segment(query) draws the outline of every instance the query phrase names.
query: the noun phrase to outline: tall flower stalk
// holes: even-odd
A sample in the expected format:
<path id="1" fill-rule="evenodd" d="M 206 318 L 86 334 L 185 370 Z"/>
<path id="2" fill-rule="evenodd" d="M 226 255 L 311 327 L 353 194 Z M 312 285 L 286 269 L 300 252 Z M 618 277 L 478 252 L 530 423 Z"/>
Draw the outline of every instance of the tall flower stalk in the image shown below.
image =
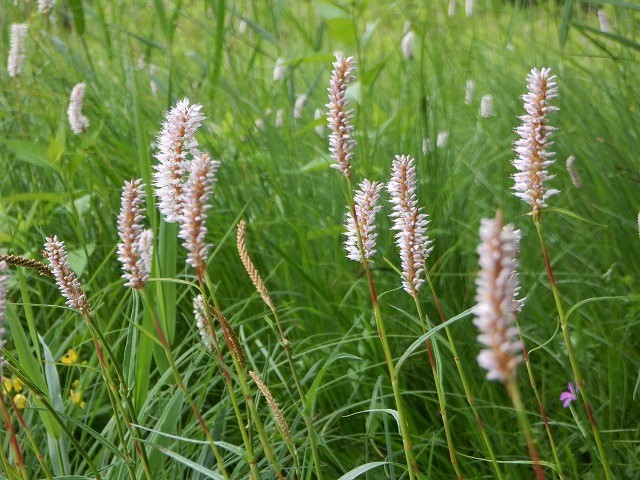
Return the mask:
<path id="1" fill-rule="evenodd" d="M 61 293 L 66 299 L 67 305 L 81 314 L 90 332 L 105 382 L 115 417 L 121 417 L 133 443 L 137 455 L 141 460 L 145 474 L 148 479 L 152 478 L 149 462 L 144 444 L 138 441 L 141 436 L 140 430 L 133 428 L 131 423 L 139 424 L 133 404 L 127 394 L 128 390 L 121 370 L 119 366 L 119 362 L 94 319 L 92 310 L 79 281 L 69 265 L 65 244 L 55 236 L 46 239 L 44 252 L 50 263 L 50 269 Z M 116 420 L 115 423 L 119 438 L 124 450 L 127 467 L 132 478 L 136 477 L 133 467 L 134 462 L 126 446 L 126 442 L 120 421 Z M 116 373 L 119 387 L 115 382 L 111 372 L 112 365 Z"/>
<path id="2" fill-rule="evenodd" d="M 524 408 L 516 381 L 517 366 L 522 360 L 520 354 L 522 346 L 518 338 L 518 330 L 515 324 L 515 317 L 522 304 L 517 298 L 519 287 L 517 272 L 517 259 L 519 232 L 514 230 L 512 225 L 503 226 L 502 214 L 498 211 L 495 219 L 482 219 L 480 229 L 481 242 L 478 247 L 480 269 L 476 281 L 477 291 L 474 323 L 480 332 L 477 340 L 484 346 L 477 358 L 478 364 L 487 371 L 486 379 L 500 381 L 505 385 L 517 414 L 520 425 L 524 433 L 536 476 L 538 480 L 545 478 L 531 430 Z"/>
<path id="3" fill-rule="evenodd" d="M 613 475 L 591 404 L 581 371 L 574 352 L 564 311 L 543 236 L 541 211 L 547 206 L 546 199 L 560 191 L 546 188 L 545 182 L 554 178 L 546 171 L 553 163 L 554 153 L 548 149 L 554 144 L 549 139 L 555 128 L 548 125 L 548 114 L 558 110 L 548 102 L 557 96 L 557 89 L 555 78 L 547 67 L 540 70 L 534 68 L 527 77 L 528 85 L 528 93 L 523 95 L 524 105 L 527 114 L 521 117 L 522 123 L 516 130 L 521 139 L 516 140 L 515 149 L 517 157 L 512 163 L 519 171 L 513 175 L 515 183 L 514 190 L 516 195 L 532 207 L 532 215 L 540 243 L 547 273 L 558 313 L 561 328 L 575 382 L 581 395 L 595 440 L 598 452 L 607 480 L 613 479 Z"/>
<path id="4" fill-rule="evenodd" d="M 472 411 L 491 460 L 498 479 L 503 480 L 503 475 L 496 458 L 494 450 L 475 403 L 473 395 L 463 367 L 460 361 L 452 334 L 446 323 L 446 318 L 434 288 L 430 281 L 426 267 L 426 259 L 432 249 L 432 244 L 427 235 L 428 217 L 420 211 L 416 197 L 416 185 L 414 159 L 407 156 L 397 156 L 392 167 L 392 179 L 388 186 L 393 206 L 392 220 L 396 231 L 396 243 L 399 249 L 402 263 L 402 273 L 403 287 L 414 299 L 424 334 L 432 327 L 429 317 L 423 313 L 418 298 L 418 293 L 425 279 L 428 283 L 442 323 L 445 324 L 445 330 L 450 348 L 465 392 L 466 399 Z M 450 458 L 459 477 L 454 446 L 448 428 L 445 397 L 443 393 L 438 392 L 439 401 L 448 442 Z M 433 373 L 437 364 L 434 360 L 431 342 L 427 339 L 426 344 Z M 434 373 L 437 389 L 440 384 L 439 378 Z M 438 344 L 433 344 L 434 350 Z"/>
<path id="5" fill-rule="evenodd" d="M 398 381 L 380 308 L 367 253 L 373 249 L 373 244 L 365 245 L 361 233 L 366 230 L 366 225 L 362 223 L 358 215 L 351 179 L 351 161 L 356 143 L 351 134 L 353 127 L 351 123 L 352 115 L 346 95 L 347 86 L 355 79 L 353 72 L 355 68 L 355 63 L 352 57 L 345 57 L 338 55 L 334 63 L 328 90 L 329 94 L 328 112 L 327 117 L 330 131 L 329 140 L 329 150 L 334 162 L 331 167 L 340 171 L 346 179 L 349 207 L 352 221 L 348 224 L 352 229 L 347 238 L 355 237 L 358 256 L 350 248 L 347 254 L 358 259 L 365 269 L 379 338 L 381 342 L 391 383 L 398 416 L 399 429 L 402 438 L 409 480 L 415 480 L 418 471 L 418 467 L 414 457 L 411 437 Z M 352 242 L 347 244 L 354 246 Z"/>
<path id="6" fill-rule="evenodd" d="M 397 155 L 392 165 L 392 178 L 388 185 L 393 210 L 391 217 L 395 234 L 396 244 L 399 248 L 402 266 L 402 281 L 404 290 L 411 295 L 414 300 L 424 335 L 431 327 L 429 320 L 422 311 L 418 297 L 418 292 L 424 281 L 424 276 L 426 260 L 432 249 L 430 240 L 427 234 L 428 218 L 418 206 L 416 195 L 416 189 L 415 166 L 411 157 L 403 155 Z M 462 478 L 449 425 L 446 407 L 446 397 L 442 387 L 441 374 L 438 369 L 431 342 L 428 338 L 425 342 L 437 394 L 440 412 L 445 432 L 450 460 L 458 478 Z"/>

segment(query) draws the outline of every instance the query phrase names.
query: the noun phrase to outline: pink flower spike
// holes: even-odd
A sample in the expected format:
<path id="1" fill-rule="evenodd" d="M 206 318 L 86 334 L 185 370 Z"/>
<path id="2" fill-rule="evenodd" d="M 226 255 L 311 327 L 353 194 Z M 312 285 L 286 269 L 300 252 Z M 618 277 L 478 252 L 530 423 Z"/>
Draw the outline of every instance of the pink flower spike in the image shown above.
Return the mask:
<path id="1" fill-rule="evenodd" d="M 572 402 L 577 401 L 577 392 L 578 390 L 571 381 L 568 384 L 568 391 L 563 391 L 560 396 L 560 401 L 563 401 L 563 408 L 568 408 Z"/>

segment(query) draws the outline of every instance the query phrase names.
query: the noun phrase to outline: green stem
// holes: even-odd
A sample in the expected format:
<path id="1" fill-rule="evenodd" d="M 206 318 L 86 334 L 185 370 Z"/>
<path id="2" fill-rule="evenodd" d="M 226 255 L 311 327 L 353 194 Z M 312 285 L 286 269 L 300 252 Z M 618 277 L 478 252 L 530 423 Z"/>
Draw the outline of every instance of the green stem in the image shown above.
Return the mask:
<path id="1" fill-rule="evenodd" d="M 25 433 L 33 451 L 35 453 L 39 463 L 45 475 L 49 480 L 53 480 L 53 477 L 46 464 L 44 461 L 44 458 L 39 449 L 26 423 L 22 414 L 13 401 L 10 396 L 8 398 L 11 403 L 19 423 L 21 427 Z"/>
<path id="2" fill-rule="evenodd" d="M 23 456 L 20 450 L 19 443 L 14 429 L 11 420 L 4 398 L 4 394 L 0 391 L 0 407 L 2 411 L 2 414 L 6 429 L 9 435 L 10 444 L 14 452 L 16 466 L 24 480 L 28 480 L 28 478 L 24 464 Z"/>
<path id="3" fill-rule="evenodd" d="M 263 425 L 259 417 L 247 382 L 245 369 L 240 364 L 237 355 L 231 347 L 230 349 L 231 357 L 238 376 L 239 383 L 251 416 L 259 435 L 260 440 L 266 456 L 274 469 L 278 478 L 284 480 L 281 470 L 268 438 L 265 433 Z M 214 313 L 219 317 L 223 315 L 214 291 L 209 287 L 209 292 L 214 304 Z M 210 283 L 207 276 L 205 274 L 207 286 L 210 287 Z M 219 318 L 220 324 L 226 319 Z"/>
<path id="4" fill-rule="evenodd" d="M 135 411 L 130 401 L 129 395 L 129 391 L 124 381 L 124 378 L 119 367 L 119 363 L 104 336 L 92 317 L 89 313 L 84 318 L 92 335 L 97 354 L 108 388 L 109 396 L 114 409 L 120 412 L 137 454 L 141 457 L 144 471 L 148 480 L 153 478 L 150 468 L 148 459 L 145 447 L 138 440 L 134 434 L 129 415 L 132 416 L 134 423 L 139 424 Z M 103 347 L 107 354 L 107 356 L 114 367 L 121 388 L 118 388 L 115 384 L 111 375 L 111 370 L 102 352 Z M 117 419 L 115 419 L 116 426 L 124 441 L 124 436 L 121 431 L 121 427 Z M 128 415 L 124 409 L 118 398 L 124 401 L 127 405 Z M 124 444 L 126 459 L 131 459 Z M 141 436 L 140 430 L 136 428 L 138 436 Z M 132 469 L 127 461 L 131 474 Z M 134 472 L 132 478 L 136 478 Z"/>
<path id="5" fill-rule="evenodd" d="M 432 349 L 431 342 L 428 338 L 425 342 L 436 389 L 442 421 L 444 426 L 448 450 L 451 463 L 455 471 L 457 478 L 461 480 L 462 476 L 457 460 L 455 448 L 451 435 L 446 408 L 446 398 L 440 383 L 440 376 L 437 370 L 437 364 Z M 428 330 L 425 320 L 425 316 L 421 308 L 416 291 L 416 296 L 412 296 L 414 300 L 416 307 L 423 332 L 426 334 Z"/>
<path id="6" fill-rule="evenodd" d="M 253 478 L 259 479 L 260 475 L 256 463 L 252 440 L 247 434 L 245 427 L 245 423 L 240 410 L 239 405 L 231 379 L 229 372 L 224 362 L 222 351 L 216 338 L 212 312 L 207 297 L 203 279 L 199 277 L 199 285 L 204 305 L 206 320 L 211 327 L 213 345 L 216 352 L 218 363 L 220 364 L 230 397 L 236 418 L 246 451 L 248 461 Z M 212 293 L 212 290 L 208 283 L 208 278 L 206 278 L 209 289 Z"/>
<path id="7" fill-rule="evenodd" d="M 223 458 L 215 443 L 210 431 L 203 418 L 199 409 L 191 397 L 182 379 L 174 360 L 168 343 L 145 291 L 141 288 L 139 292 L 151 316 L 155 328 L 166 357 L 172 371 L 174 378 L 189 404 L 199 424 L 205 435 L 215 457 L 223 477 L 228 480 L 230 478 L 225 466 Z"/>
<path id="8" fill-rule="evenodd" d="M 118 412 L 123 419 L 132 438 L 135 438 L 131 434 L 131 428 L 121 404 L 118 400 L 117 389 L 111 377 L 109 369 L 101 350 L 101 346 L 94 332 L 92 333 L 94 344 L 101 368 L 103 377 L 107 387 L 107 391 L 113 410 L 114 422 L 118 436 L 124 452 L 126 466 L 132 480 L 135 480 L 136 478 L 131 455 L 129 453 L 124 433 L 118 417 Z M 90 331 L 92 330 L 90 325 Z"/>
<path id="9" fill-rule="evenodd" d="M 561 328 L 576 385 L 581 395 L 593 434 L 596 442 L 597 448 L 604 471 L 607 480 L 612 480 L 613 476 L 606 452 L 585 386 L 584 379 L 581 373 L 573 348 L 568 329 L 566 318 L 554 276 L 551 264 L 545 244 L 539 215 L 534 220 L 542 251 L 548 276 L 558 313 Z"/>
<path id="10" fill-rule="evenodd" d="M 519 334 L 522 345 L 523 356 L 532 389 L 534 393 L 547 434 L 555 461 L 556 462 L 557 472 L 560 479 L 564 479 L 564 474 L 557 450 L 555 442 L 548 420 L 545 409 L 538 391 L 537 384 L 533 372 L 530 360 L 526 346 L 520 327 L 517 316 L 516 314 L 515 322 L 519 332 Z"/>
<path id="11" fill-rule="evenodd" d="M 545 476 L 540 463 L 540 459 L 537 450 L 531 431 L 530 425 L 526 416 L 517 385 L 514 377 L 508 380 L 505 386 L 507 390 L 516 411 L 517 417 L 524 434 L 529 451 L 530 456 L 533 462 L 533 466 L 537 480 L 544 480 Z"/>
<path id="12" fill-rule="evenodd" d="M 271 307 L 280 336 L 281 343 L 285 352 L 290 369 L 298 392 L 301 400 L 304 421 L 307 427 L 308 437 L 310 442 L 317 480 L 323 480 L 319 454 L 316 441 L 316 435 L 312 417 L 312 412 L 309 410 L 305 394 L 294 364 L 289 342 L 285 336 L 277 313 L 275 307 Z"/>
<path id="13" fill-rule="evenodd" d="M 445 326 L 445 330 L 451 351 L 464 389 L 467 402 L 471 409 L 490 457 L 497 476 L 499 480 L 505 480 L 496 458 L 494 450 L 482 420 L 475 404 L 475 400 L 473 395 L 467 378 L 459 357 L 452 334 L 448 326 Z M 447 320 L 442 309 L 439 299 L 431 282 L 430 277 L 426 274 L 426 278 L 429 285 L 442 323 L 445 324 Z"/>

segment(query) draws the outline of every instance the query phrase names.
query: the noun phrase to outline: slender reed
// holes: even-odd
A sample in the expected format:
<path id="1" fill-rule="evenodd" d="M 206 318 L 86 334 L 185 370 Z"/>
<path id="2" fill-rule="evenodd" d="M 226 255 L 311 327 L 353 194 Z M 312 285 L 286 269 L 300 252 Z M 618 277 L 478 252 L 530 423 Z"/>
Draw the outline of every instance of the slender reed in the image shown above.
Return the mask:
<path id="1" fill-rule="evenodd" d="M 290 343 L 286 337 L 277 310 L 257 269 L 254 265 L 248 253 L 245 238 L 246 223 L 242 221 L 238 224 L 237 235 L 237 248 L 242 262 L 251 280 L 262 299 L 271 311 L 278 330 L 281 344 L 285 352 L 292 376 L 301 401 L 303 416 L 307 428 L 317 480 L 322 480 L 323 476 L 318 449 L 315 428 L 313 423 L 312 414 L 307 403 L 306 394 L 303 388 L 293 360 Z"/>

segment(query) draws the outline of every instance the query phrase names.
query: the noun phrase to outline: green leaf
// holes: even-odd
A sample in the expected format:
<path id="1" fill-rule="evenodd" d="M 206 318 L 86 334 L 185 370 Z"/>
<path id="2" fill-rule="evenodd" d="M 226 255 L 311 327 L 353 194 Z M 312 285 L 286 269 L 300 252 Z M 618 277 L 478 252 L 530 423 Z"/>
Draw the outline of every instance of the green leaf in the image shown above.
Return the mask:
<path id="1" fill-rule="evenodd" d="M 84 10 L 83 9 L 82 0 L 69 0 L 71 10 L 73 17 L 75 29 L 77 34 L 81 36 L 84 34 L 85 28 Z"/>
<path id="2" fill-rule="evenodd" d="M 59 167 L 50 161 L 47 155 L 47 150 L 39 145 L 33 142 L 0 138 L 0 142 L 14 155 L 16 159 L 36 166 L 56 170 L 54 171 L 59 171 Z"/>
<path id="3" fill-rule="evenodd" d="M 589 32 L 593 33 L 602 37 L 608 38 L 626 47 L 630 48 L 634 50 L 640 51 L 640 43 L 635 42 L 628 38 L 614 33 L 608 32 L 604 32 L 600 30 L 586 25 L 580 24 L 572 24 L 573 27 L 583 32 Z"/>
<path id="4" fill-rule="evenodd" d="M 346 473 L 337 480 L 351 480 L 356 478 L 360 476 L 360 475 L 378 467 L 389 464 L 389 462 L 372 462 L 365 464 L 355 468 Z"/>
<path id="5" fill-rule="evenodd" d="M 154 447 L 159 451 L 188 467 L 201 474 L 209 478 L 216 480 L 225 480 L 222 476 L 213 471 L 202 466 L 168 449 L 147 441 L 143 442 Z"/>
<path id="6" fill-rule="evenodd" d="M 361 361 L 362 359 L 354 355 L 343 353 L 330 356 L 329 357 L 315 378 L 307 394 L 306 399 L 305 414 L 309 414 L 313 415 L 315 400 L 320 384 L 329 366 L 336 361 L 342 359 L 356 360 Z"/>
<path id="7" fill-rule="evenodd" d="M 472 314 L 473 312 L 473 307 L 472 307 L 446 321 L 446 322 L 438 325 L 416 339 L 408 349 L 404 353 L 396 363 L 394 371 L 394 375 L 397 376 L 401 367 L 408 357 L 421 345 L 428 339 L 433 336 L 439 331 L 449 326 L 463 318 Z"/>
<path id="8" fill-rule="evenodd" d="M 568 32 L 573 10 L 573 6 L 574 0 L 565 0 L 560 27 L 559 38 L 561 47 L 565 45 L 568 37 Z"/>

